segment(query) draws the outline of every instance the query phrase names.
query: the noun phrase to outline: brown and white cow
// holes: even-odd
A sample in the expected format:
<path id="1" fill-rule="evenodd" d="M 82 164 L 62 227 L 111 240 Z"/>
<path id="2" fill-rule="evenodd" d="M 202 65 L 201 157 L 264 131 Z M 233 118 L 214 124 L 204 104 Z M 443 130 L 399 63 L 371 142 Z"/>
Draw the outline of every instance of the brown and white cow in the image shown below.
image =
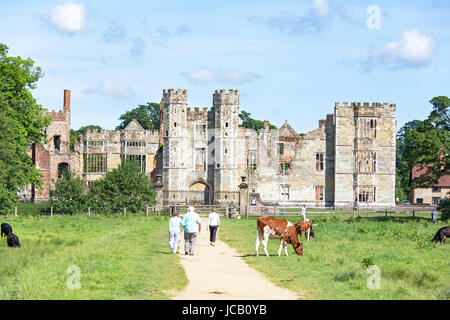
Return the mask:
<path id="1" fill-rule="evenodd" d="M 285 255 L 288 256 L 287 249 L 287 245 L 290 244 L 293 246 L 296 253 L 301 256 L 303 255 L 303 245 L 299 242 L 296 229 L 294 225 L 287 221 L 275 218 L 262 217 L 257 220 L 257 227 L 256 250 L 256 256 L 258 256 L 259 245 L 262 239 L 264 249 L 266 256 L 269 256 L 267 249 L 268 240 L 275 238 L 281 239 L 280 247 L 278 253 L 280 257 L 283 246 L 285 250 Z"/>
<path id="2" fill-rule="evenodd" d="M 300 240 L 303 232 L 304 233 L 307 239 L 308 243 L 309 241 L 310 236 L 313 237 L 314 237 L 315 234 L 313 229 L 312 228 L 312 224 L 309 222 L 300 222 L 296 224 L 295 227 L 297 231 L 300 236 Z"/>

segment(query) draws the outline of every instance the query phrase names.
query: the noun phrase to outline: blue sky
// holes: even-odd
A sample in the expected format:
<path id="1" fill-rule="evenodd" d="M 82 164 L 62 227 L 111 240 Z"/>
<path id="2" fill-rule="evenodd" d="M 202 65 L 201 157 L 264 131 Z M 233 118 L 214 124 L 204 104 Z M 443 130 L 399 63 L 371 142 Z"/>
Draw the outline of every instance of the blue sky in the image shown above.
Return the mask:
<path id="1" fill-rule="evenodd" d="M 76 129 L 83 125 L 96 124 L 110 130 L 119 124 L 118 118 L 122 113 L 148 101 L 159 102 L 164 88 L 189 89 L 189 106 L 211 106 L 214 89 L 239 89 L 241 93 L 241 107 L 260 120 L 267 119 L 280 127 L 286 119 L 298 133 L 316 129 L 318 121 L 334 111 L 334 102 L 397 102 L 398 127 L 411 120 L 425 118 L 431 110 L 430 99 L 438 95 L 450 95 L 450 0 L 393 1 L 371 0 L 316 0 L 274 1 L 259 0 L 169 1 L 106 0 L 84 1 L 0 1 L 0 41 L 10 46 L 10 54 L 31 57 L 46 72 L 34 93 L 40 104 L 49 109 L 61 109 L 64 88 L 72 90 L 72 127 Z"/>

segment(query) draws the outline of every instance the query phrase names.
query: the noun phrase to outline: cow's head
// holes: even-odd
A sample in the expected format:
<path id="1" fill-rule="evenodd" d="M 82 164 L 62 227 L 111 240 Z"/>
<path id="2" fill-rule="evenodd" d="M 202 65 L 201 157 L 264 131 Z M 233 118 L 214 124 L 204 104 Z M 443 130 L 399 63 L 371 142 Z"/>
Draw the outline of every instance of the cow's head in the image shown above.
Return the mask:
<path id="1" fill-rule="evenodd" d="M 302 243 L 298 242 L 295 244 L 293 244 L 293 246 L 295 250 L 295 251 L 299 256 L 303 256 L 303 247 Z"/>

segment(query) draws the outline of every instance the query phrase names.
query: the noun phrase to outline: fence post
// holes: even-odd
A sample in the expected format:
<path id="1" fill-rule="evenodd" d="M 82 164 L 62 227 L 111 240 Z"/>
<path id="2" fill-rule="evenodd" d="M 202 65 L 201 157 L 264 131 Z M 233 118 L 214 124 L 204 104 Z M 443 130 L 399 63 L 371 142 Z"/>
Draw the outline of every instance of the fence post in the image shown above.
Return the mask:
<path id="1" fill-rule="evenodd" d="M 387 217 L 387 214 L 388 210 L 386 208 L 385 210 L 385 217 Z"/>
<path id="2" fill-rule="evenodd" d="M 124 216 L 126 216 L 126 207 L 124 207 Z"/>
<path id="3" fill-rule="evenodd" d="M 150 207 L 146 206 L 146 216 L 150 215 L 149 214 L 149 208 Z"/>
<path id="4" fill-rule="evenodd" d="M 16 213 L 14 213 L 16 217 L 18 216 L 17 211 L 17 207 L 16 205 L 14 210 L 16 210 L 14 212 Z"/>
<path id="5" fill-rule="evenodd" d="M 50 210 L 51 219 L 53 216 L 53 208 L 51 205 Z"/>
<path id="6" fill-rule="evenodd" d="M 90 218 L 91 212 L 90 208 L 91 209 L 92 208 L 88 207 L 88 215 Z"/>
<path id="7" fill-rule="evenodd" d="M 415 209 L 413 209 L 413 218 L 415 218 Z"/>

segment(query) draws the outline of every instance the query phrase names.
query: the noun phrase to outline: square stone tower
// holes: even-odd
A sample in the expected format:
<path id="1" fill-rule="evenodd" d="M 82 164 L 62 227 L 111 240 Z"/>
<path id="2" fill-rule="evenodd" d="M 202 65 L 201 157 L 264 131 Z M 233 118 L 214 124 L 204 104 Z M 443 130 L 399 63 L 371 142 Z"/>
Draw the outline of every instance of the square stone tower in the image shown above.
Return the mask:
<path id="1" fill-rule="evenodd" d="M 335 112 L 335 207 L 358 207 L 362 208 L 387 207 L 395 205 L 396 126 L 396 104 L 380 103 L 346 103 L 340 104 L 336 102 Z"/>
<path id="2" fill-rule="evenodd" d="M 163 159 L 163 173 L 164 197 L 170 202 L 178 202 L 185 197 L 180 192 L 186 189 L 187 173 L 187 167 L 185 158 L 190 154 L 191 150 L 187 150 L 187 90 L 180 90 L 169 89 L 163 91 L 162 107 L 163 117 Z"/>
<path id="3" fill-rule="evenodd" d="M 213 96 L 214 128 L 215 134 L 214 149 L 215 147 L 214 170 L 214 187 L 215 201 L 221 203 L 233 202 L 235 204 L 237 203 L 236 194 L 238 191 L 239 180 L 238 173 L 238 159 L 237 155 L 238 147 L 238 131 L 239 99 L 239 90 L 230 90 L 227 92 L 224 90 L 216 90 Z"/>

